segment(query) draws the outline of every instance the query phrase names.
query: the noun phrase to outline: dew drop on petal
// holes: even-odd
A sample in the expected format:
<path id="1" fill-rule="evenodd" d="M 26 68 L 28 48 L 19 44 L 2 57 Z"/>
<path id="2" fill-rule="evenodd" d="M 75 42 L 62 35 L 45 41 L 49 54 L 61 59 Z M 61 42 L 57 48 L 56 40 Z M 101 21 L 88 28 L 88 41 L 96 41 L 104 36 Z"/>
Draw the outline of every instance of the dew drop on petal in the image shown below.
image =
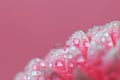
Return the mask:
<path id="1" fill-rule="evenodd" d="M 31 76 L 37 76 L 38 72 L 37 74 L 37 71 L 34 70 L 31 72 Z"/>
<path id="2" fill-rule="evenodd" d="M 59 67 L 63 67 L 64 65 L 62 61 L 58 60 L 57 62 L 56 60 L 56 66 Z"/>
<path id="3" fill-rule="evenodd" d="M 74 45 L 78 45 L 80 41 L 78 38 L 74 38 L 76 39 L 73 39 L 73 43 Z"/>
<path id="4" fill-rule="evenodd" d="M 77 63 L 81 63 L 85 62 L 85 58 L 81 55 L 77 55 L 76 57 L 76 61 Z"/>

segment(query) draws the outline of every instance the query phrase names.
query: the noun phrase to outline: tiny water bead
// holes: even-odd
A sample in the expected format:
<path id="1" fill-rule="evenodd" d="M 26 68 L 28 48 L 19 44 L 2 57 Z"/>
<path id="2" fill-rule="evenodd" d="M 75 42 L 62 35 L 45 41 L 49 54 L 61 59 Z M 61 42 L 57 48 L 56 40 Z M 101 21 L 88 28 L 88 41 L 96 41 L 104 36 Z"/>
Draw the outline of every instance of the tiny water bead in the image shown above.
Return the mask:
<path id="1" fill-rule="evenodd" d="M 120 21 L 114 21 L 101 26 L 96 26 L 91 29 L 89 29 L 87 33 L 84 33 L 84 32 L 80 30 L 72 34 L 66 42 L 66 44 L 64 48 L 60 47 L 56 49 L 52 49 L 45 58 L 45 59 L 36 58 L 30 61 L 28 65 L 29 66 L 26 66 L 24 71 L 19 73 L 16 77 L 15 80 L 120 80 Z"/>

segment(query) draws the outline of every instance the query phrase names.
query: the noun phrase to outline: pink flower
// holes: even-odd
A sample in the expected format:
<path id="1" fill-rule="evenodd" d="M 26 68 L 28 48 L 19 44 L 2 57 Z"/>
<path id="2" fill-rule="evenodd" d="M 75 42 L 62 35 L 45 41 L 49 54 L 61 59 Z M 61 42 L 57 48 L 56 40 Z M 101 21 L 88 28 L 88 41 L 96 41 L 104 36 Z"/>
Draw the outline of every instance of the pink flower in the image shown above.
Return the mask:
<path id="1" fill-rule="evenodd" d="M 102 26 L 97 26 L 92 29 L 89 29 L 87 33 L 85 33 L 82 31 L 78 31 L 73 34 L 72 35 L 66 42 L 66 45 L 62 48 L 56 49 L 52 49 L 49 53 L 44 60 L 39 59 L 41 58 L 36 58 L 31 61 L 25 69 L 24 72 L 19 73 L 15 79 L 16 80 L 120 80 L 120 22 L 118 21 L 114 21 L 112 22 Z"/>

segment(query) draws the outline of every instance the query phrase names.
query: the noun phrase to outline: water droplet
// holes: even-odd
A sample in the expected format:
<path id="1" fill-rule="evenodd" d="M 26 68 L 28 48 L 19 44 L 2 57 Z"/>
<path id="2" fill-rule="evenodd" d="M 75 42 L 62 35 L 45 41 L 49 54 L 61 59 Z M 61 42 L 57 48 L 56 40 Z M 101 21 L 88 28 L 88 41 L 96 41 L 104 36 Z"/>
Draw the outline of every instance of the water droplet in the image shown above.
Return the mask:
<path id="1" fill-rule="evenodd" d="M 109 33 L 105 31 L 104 34 L 105 37 L 108 37 L 109 35 Z"/>
<path id="2" fill-rule="evenodd" d="M 72 59 L 73 57 L 73 55 L 69 53 L 68 52 L 67 57 L 68 59 Z"/>
<path id="3" fill-rule="evenodd" d="M 49 67 L 52 67 L 53 66 L 52 63 L 49 63 Z"/>
<path id="4" fill-rule="evenodd" d="M 59 67 L 63 67 L 64 66 L 62 61 L 58 60 L 57 62 L 56 60 L 56 66 Z"/>
<path id="5" fill-rule="evenodd" d="M 109 41 L 108 46 L 113 46 L 113 44 L 114 43 L 110 42 Z"/>
<path id="6" fill-rule="evenodd" d="M 32 80 L 32 77 L 29 75 L 25 75 L 24 79 L 27 80 Z"/>
<path id="7" fill-rule="evenodd" d="M 42 59 L 36 58 L 34 59 L 32 59 L 28 64 L 26 67 L 26 70 L 31 69 L 35 64 L 41 60 Z"/>
<path id="8" fill-rule="evenodd" d="M 105 42 L 105 38 L 103 36 L 101 39 L 102 42 Z"/>
<path id="9" fill-rule="evenodd" d="M 86 48 L 88 48 L 90 46 L 88 41 L 84 41 L 84 43 L 83 43 Z"/>
<path id="10" fill-rule="evenodd" d="M 120 26 L 120 22 L 118 21 L 114 21 L 110 23 L 112 24 L 110 25 L 116 26 Z"/>
<path id="11" fill-rule="evenodd" d="M 85 62 L 85 58 L 81 55 L 77 55 L 76 58 L 76 62 L 81 63 Z"/>
<path id="12" fill-rule="evenodd" d="M 45 67 L 45 63 L 43 62 L 41 62 L 40 65 L 41 67 Z"/>
<path id="13" fill-rule="evenodd" d="M 74 39 L 73 40 L 73 44 L 78 45 L 80 42 L 81 41 L 77 38 L 76 38 Z"/>
<path id="14" fill-rule="evenodd" d="M 74 64 L 70 62 L 69 65 L 69 67 L 72 67 L 73 69 L 74 65 Z"/>
<path id="15" fill-rule="evenodd" d="M 34 70 L 31 72 L 31 76 L 37 76 L 38 72 L 37 74 L 37 71 Z"/>

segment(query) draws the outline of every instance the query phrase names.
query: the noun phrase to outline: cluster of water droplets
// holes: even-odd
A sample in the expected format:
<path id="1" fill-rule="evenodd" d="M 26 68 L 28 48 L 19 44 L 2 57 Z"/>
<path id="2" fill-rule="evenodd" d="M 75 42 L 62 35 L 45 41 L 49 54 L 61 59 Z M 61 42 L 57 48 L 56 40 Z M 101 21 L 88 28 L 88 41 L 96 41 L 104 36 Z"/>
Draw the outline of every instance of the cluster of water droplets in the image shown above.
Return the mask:
<path id="1" fill-rule="evenodd" d="M 93 29 L 89 29 L 87 33 L 85 33 L 82 31 L 78 31 L 73 34 L 69 38 L 67 42 L 66 40 L 66 44 L 65 47 L 57 49 L 52 49 L 49 53 L 45 58 L 44 60 L 38 58 L 31 60 L 27 67 L 26 66 L 24 71 L 20 73 L 16 76 L 15 80 L 108 80 L 112 79 L 116 80 L 120 79 L 120 72 L 118 67 L 120 67 L 120 64 L 117 63 L 115 63 L 120 61 L 120 41 L 119 43 L 120 37 L 120 22 L 118 21 L 114 21 L 112 22 L 102 26 L 95 26 Z M 116 68 L 117 69 L 112 72 L 110 72 L 111 68 L 111 65 L 113 65 L 112 68 Z"/>

